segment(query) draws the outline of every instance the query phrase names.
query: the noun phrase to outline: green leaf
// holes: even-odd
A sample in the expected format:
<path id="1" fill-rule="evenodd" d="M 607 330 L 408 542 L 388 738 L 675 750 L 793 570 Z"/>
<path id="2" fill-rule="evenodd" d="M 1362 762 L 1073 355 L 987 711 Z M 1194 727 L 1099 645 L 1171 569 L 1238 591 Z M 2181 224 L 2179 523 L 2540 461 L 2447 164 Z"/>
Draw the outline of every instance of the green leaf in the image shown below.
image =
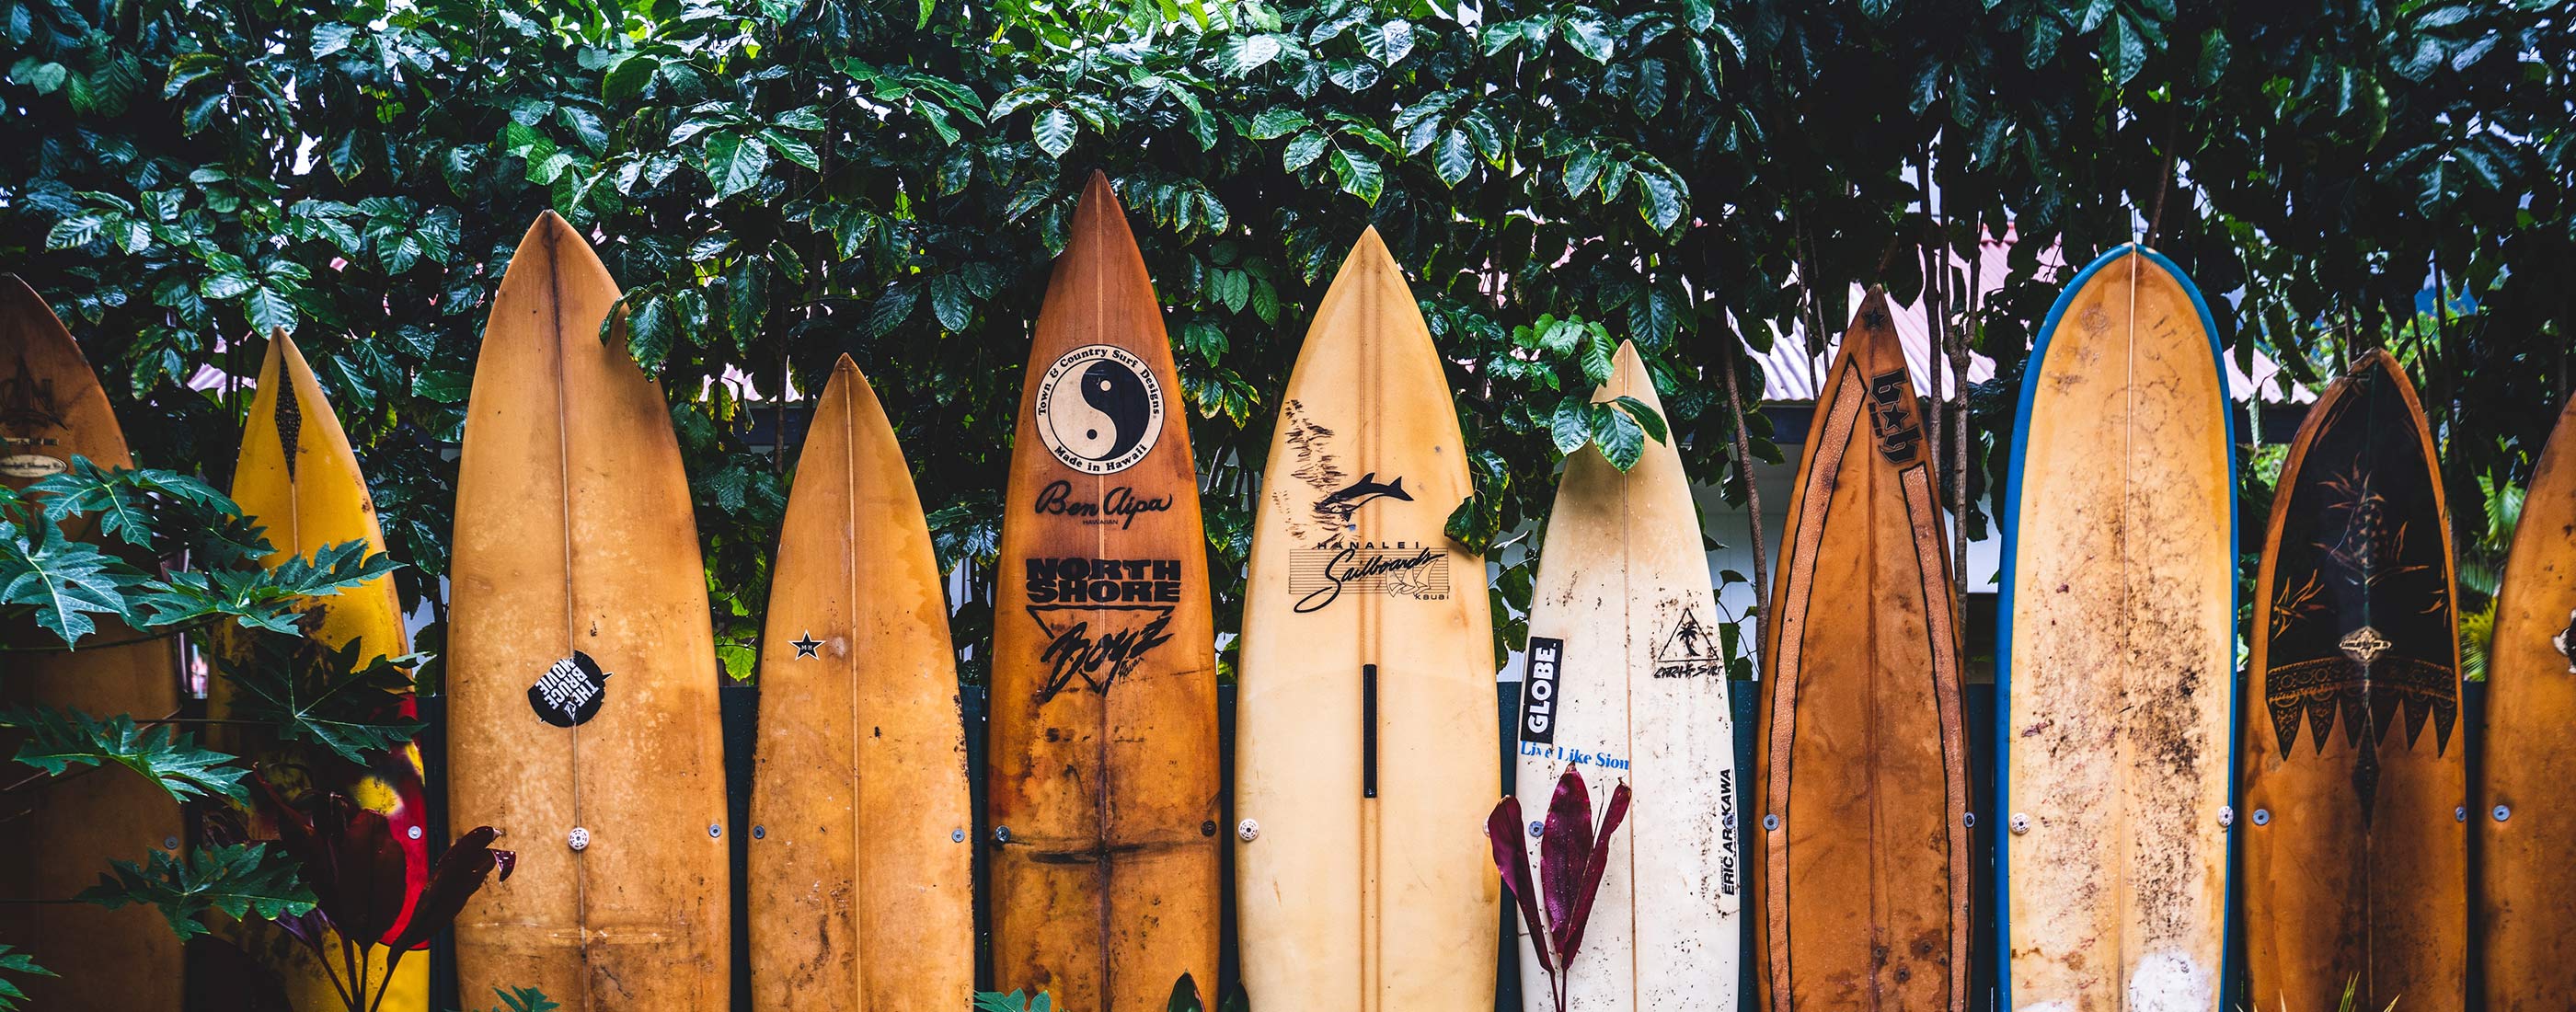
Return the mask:
<path id="1" fill-rule="evenodd" d="M 252 916 L 272 920 L 311 912 L 318 904 L 312 891 L 298 880 L 296 860 L 263 844 L 236 844 L 228 846 L 196 848 L 184 863 L 157 849 L 148 855 L 148 866 L 122 860 L 112 861 L 114 873 L 74 898 L 116 910 L 132 903 L 157 907 L 182 941 L 210 932 L 200 918 L 210 912 L 219 912 L 236 919 Z"/>
<path id="2" fill-rule="evenodd" d="M 236 688 L 232 715 L 237 719 L 262 722 L 283 741 L 312 742 L 359 766 L 410 741 L 426 724 L 402 717 L 400 707 L 412 692 L 414 656 L 387 657 L 382 648 L 393 644 L 370 644 L 354 639 L 335 650 L 305 636 L 252 638 L 248 655 L 218 659 L 219 669 Z"/>
<path id="3" fill-rule="evenodd" d="M 1413 50 L 1415 42 L 1415 28 L 1410 22 L 1399 18 L 1360 32 L 1359 41 L 1363 53 L 1381 65 L 1391 65 L 1400 61 Z"/>
<path id="4" fill-rule="evenodd" d="M 121 766 L 153 782 L 178 802 L 216 795 L 247 804 L 249 796 L 241 781 L 248 771 L 231 765 L 234 756 L 197 747 L 193 736 L 166 726 L 140 727 L 131 715 L 119 714 L 101 720 L 78 710 L 22 707 L 0 712 L 0 725 L 21 729 L 27 736 L 12 760 L 58 778 L 73 766 L 94 767 Z"/>
<path id="5" fill-rule="evenodd" d="M 250 291 L 243 301 L 245 313 L 255 332 L 263 335 L 281 331 L 293 334 L 297 320 L 294 306 L 285 295 L 269 285 L 262 285 Z"/>
<path id="6" fill-rule="evenodd" d="M 494 991 L 502 1000 L 502 1007 L 489 1012 L 554 1012 L 563 1006 L 548 998 L 541 990 L 534 988 L 516 987 L 506 990 L 495 986 Z M 929 5 L 925 0 L 924 11 L 928 11 Z"/>
<path id="7" fill-rule="evenodd" d="M 129 607 L 125 589 L 134 579 L 121 572 L 122 566 L 89 544 L 54 535 L 32 540 L 15 523 L 0 520 L 0 613 L 31 614 L 36 624 L 71 646 L 97 630 L 91 615 L 124 616 Z"/>
<path id="8" fill-rule="evenodd" d="M 1671 229 L 1681 218 L 1685 210 L 1679 182 L 1658 172 L 1640 172 L 1637 178 L 1638 186 L 1645 199 L 1640 207 L 1641 215 L 1659 232 Z"/>
<path id="9" fill-rule="evenodd" d="M 954 272 L 934 279 L 930 286 L 933 313 L 943 328 L 952 333 L 964 331 L 972 317 L 972 296 L 962 277 Z"/>
<path id="10" fill-rule="evenodd" d="M 1249 136 L 1255 140 L 1268 140 L 1287 135 L 1307 126 L 1310 122 L 1304 114 L 1294 109 L 1282 106 L 1263 110 L 1254 117 L 1249 128 Z"/>
<path id="11" fill-rule="evenodd" d="M 294 557 L 265 570 L 193 570 L 169 574 L 159 588 L 139 596 L 135 602 L 147 612 L 138 624 L 150 627 L 165 627 L 226 616 L 245 628 L 265 629 L 291 635 L 300 633 L 296 620 L 313 606 L 311 600 L 380 579 L 397 568 L 391 559 L 380 553 L 369 554 L 367 543 L 355 540 L 323 546 L 309 558 Z"/>
<path id="12" fill-rule="evenodd" d="M 1586 324 L 1581 333 L 1579 362 L 1588 381 L 1595 387 L 1607 384 L 1611 377 L 1614 367 L 1615 344 L 1609 339 L 1605 328 L 1598 324 Z"/>
<path id="13" fill-rule="evenodd" d="M 1600 21 L 1584 18 L 1575 18 L 1564 21 L 1567 42 L 1579 53 L 1597 63 L 1607 63 L 1615 48 L 1614 40 L 1606 26 Z"/>
<path id="14" fill-rule="evenodd" d="M 37 964 L 26 953 L 14 951 L 11 945 L 0 944 L 0 972 L 31 976 L 60 977 L 55 973 Z M 0 1012 L 16 1012 L 22 1008 L 26 996 L 16 983 L 0 976 Z"/>
<path id="15" fill-rule="evenodd" d="M 112 218 L 92 211 L 66 215 L 49 230 L 46 245 L 49 250 L 66 250 L 83 246 L 97 239 L 108 230 Z"/>
<path id="16" fill-rule="evenodd" d="M 1657 442 L 1664 442 L 1668 435 L 1667 425 L 1661 414 L 1636 397 L 1623 395 L 1611 402 L 1627 413 L 1642 429 L 1647 436 Z"/>
<path id="17" fill-rule="evenodd" d="M 1071 149 L 1080 127 L 1077 118 L 1061 107 L 1048 109 L 1040 113 L 1033 122 L 1033 138 L 1039 148 L 1053 158 L 1060 158 Z"/>
<path id="18" fill-rule="evenodd" d="M 818 156 L 812 146 L 802 139 L 775 129 L 763 129 L 758 135 L 761 140 L 796 164 L 818 173 L 823 170 Z"/>
<path id="19" fill-rule="evenodd" d="M 1276 59 L 1284 49 L 1276 36 L 1265 34 L 1249 34 L 1230 37 L 1220 44 L 1218 56 L 1220 70 L 1228 76 L 1244 76 Z"/>
<path id="20" fill-rule="evenodd" d="M 1321 132 L 1309 131 L 1292 137 L 1283 152 L 1283 169 L 1293 173 L 1312 163 L 1325 152 L 1329 142 Z"/>
<path id="21" fill-rule="evenodd" d="M 1587 413 L 1590 422 L 1591 440 L 1606 460 L 1621 472 L 1627 471 L 1642 457 L 1644 446 L 1643 430 L 1635 420 L 1623 411 L 1612 410 L 1607 404 L 1590 404 Z"/>
<path id="22" fill-rule="evenodd" d="M 626 56 L 610 67 L 602 80 L 601 98 L 612 103 L 629 101 L 640 95 L 652 80 L 660 65 L 657 57 L 638 53 Z"/>
<path id="23" fill-rule="evenodd" d="M 1560 455 L 1569 456 L 1578 451 L 1592 439 L 1589 416 L 1589 394 L 1567 394 L 1559 400 L 1549 419 L 1549 431 L 1550 437 Z"/>
<path id="24" fill-rule="evenodd" d="M 2126 14 L 2116 14 L 2106 21 L 2101 44 L 2102 56 L 2109 69 L 2114 84 L 2125 85 L 2135 77 L 2144 65 L 2147 55 L 2147 43 Z"/>
<path id="25" fill-rule="evenodd" d="M 1330 150 L 1330 165 L 1341 189 L 1361 199 L 1373 206 L 1383 190 L 1383 174 L 1379 164 L 1365 157 L 1350 155 L 1337 145 Z"/>
<path id="26" fill-rule="evenodd" d="M 1453 188 L 1473 172 L 1476 162 L 1476 155 L 1473 147 L 1463 130 L 1452 129 L 1445 132 L 1439 140 L 1434 160 L 1437 173 L 1443 182 Z"/>
<path id="27" fill-rule="evenodd" d="M 703 150 L 703 170 L 716 190 L 716 199 L 722 200 L 750 189 L 758 184 L 769 162 L 769 147 L 760 140 L 727 132 L 719 132 L 709 136 Z"/>

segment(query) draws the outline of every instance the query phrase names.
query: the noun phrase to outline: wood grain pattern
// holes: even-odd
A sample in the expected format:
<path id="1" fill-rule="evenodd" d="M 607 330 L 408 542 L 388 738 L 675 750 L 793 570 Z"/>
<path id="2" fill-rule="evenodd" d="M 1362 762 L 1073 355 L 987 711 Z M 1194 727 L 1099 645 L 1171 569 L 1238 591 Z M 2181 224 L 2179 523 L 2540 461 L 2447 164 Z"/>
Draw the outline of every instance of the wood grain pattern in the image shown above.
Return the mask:
<path id="1" fill-rule="evenodd" d="M 2568 733 L 2576 712 L 2576 598 L 2576 400 L 2569 401 L 2542 451 L 2514 534 L 2499 594 L 2489 654 L 2489 686 L 2477 806 L 2471 813 L 2482 859 L 2475 911 L 2482 948 L 2483 1005 L 2488 1012 L 2555 1012 L 2576 1006 L 2576 874 L 2570 874 L 2569 854 L 2576 851 L 2576 810 L 2567 806 L 2568 785 L 2576 782 L 2576 741 Z"/>
<path id="2" fill-rule="evenodd" d="M 1934 474 L 1916 396 L 1883 291 L 1871 291 L 1847 331 L 1820 397 L 1788 508 L 1786 532 L 1761 654 L 1766 660 L 1755 798 L 1761 846 L 1754 849 L 1764 913 L 1758 952 L 1766 968 L 1758 978 L 1767 1009 L 1965 1010 L 1967 1001 L 1970 857 L 1958 631 Z"/>
<path id="3" fill-rule="evenodd" d="M 1492 1005 L 1501 892 L 1480 827 L 1499 794 L 1492 648 L 1483 559 L 1446 540 L 1445 520 L 1472 493 L 1460 431 L 1440 358 L 1399 269 L 1374 229 L 1364 233 L 1325 294 L 1284 393 L 1256 512 L 1244 624 L 1236 762 L 1237 813 L 1258 832 L 1237 848 L 1238 921 L 1244 982 L 1253 1006 L 1372 1012 L 1484 1008 Z"/>
<path id="4" fill-rule="evenodd" d="M 549 211 L 528 230 L 499 287 L 478 360 L 463 441 L 456 511 L 448 664 L 451 825 L 494 825 L 519 858 L 513 877 L 486 885 L 459 917 L 455 935 L 460 994 L 488 995 L 495 986 L 538 987 L 573 1010 L 723 1008 L 730 976 L 727 845 L 715 655 L 691 500 L 662 392 L 626 353 L 622 330 L 603 343 L 599 331 L 619 292 L 583 238 Z M 530 691 L 576 651 L 604 671 L 588 720 L 561 727 L 541 718 Z M 574 828 L 587 831 L 586 848 L 570 847 Z"/>
<path id="5" fill-rule="evenodd" d="M 2006 829 L 1999 857 L 2010 1008 L 2024 1012 L 2216 1010 L 2220 1002 L 2232 740 L 2234 543 L 2232 462 L 2224 375 L 2200 296 L 2169 262 L 2149 251 L 2124 245 L 2086 269 L 2060 298 L 2026 369 L 2005 523 L 2007 538 L 1998 690 Z"/>
<path id="6" fill-rule="evenodd" d="M 964 736 L 942 581 L 912 477 L 883 408 L 857 365 L 843 355 L 815 406 L 798 461 L 774 567 L 759 670 L 762 685 L 747 890 L 753 1008 L 762 1012 L 841 1012 L 964 1008 L 972 995 L 975 964 L 971 828 Z"/>
<path id="7" fill-rule="evenodd" d="M 113 858 L 142 863 L 155 848 L 175 853 L 181 841 L 181 809 L 159 786 L 124 769 L 75 771 L 34 789 L 10 793 L 0 811 L 0 898 L 51 900 L 48 904 L 0 903 L 0 941 L 25 952 L 60 978 L 12 976 L 28 995 L 28 1008 L 80 1012 L 172 1012 L 180 1006 L 181 945 L 152 907 L 105 908 L 59 902 L 97 882 Z M 14 275 L 0 276 L 0 483 L 19 490 L 80 455 L 103 467 L 132 467 L 122 431 L 85 356 L 42 299 Z M 101 717 L 125 713 L 145 721 L 174 715 L 179 707 L 177 671 L 168 639 L 107 647 L 137 635 L 120 624 L 105 621 L 77 652 L 8 653 L 0 680 L 0 706 L 38 705 L 70 708 Z M 30 627 L 0 630 L 10 643 L 61 643 L 51 632 Z M 0 755 L 15 755 L 21 736 L 0 730 Z M 93 536 L 95 523 L 74 519 L 67 530 L 75 537 Z"/>
<path id="8" fill-rule="evenodd" d="M 1221 819 L 1213 638 L 1204 539 L 1183 399 L 1151 282 L 1107 179 L 1095 172 L 1080 200 L 1036 325 L 1005 506 L 996 603 L 989 760 L 989 815 L 998 841 L 990 873 L 994 971 L 998 987 L 1050 990 L 1061 1008 L 1114 1012 L 1163 1008 L 1178 977 L 1189 972 L 1205 995 L 1217 993 Z"/>
<path id="9" fill-rule="evenodd" d="M 2463 1009 L 2467 921 L 2464 747 L 2458 735 L 2459 663 L 2449 526 L 2433 442 L 2409 378 L 2387 351 L 2374 351 L 2325 390 L 2300 427 L 2278 481 L 2255 591 L 2248 702 L 2261 708 L 2244 722 L 2243 786 L 2246 935 L 2250 1007 L 2335 1010 L 2350 983 L 2357 1008 Z"/>
<path id="10" fill-rule="evenodd" d="M 1633 788 L 1630 812 L 1612 847 L 1582 946 L 1569 972 L 1569 1007 L 1587 1012 L 1717 1012 L 1736 1008 L 1742 883 L 1735 810 L 1734 729 L 1717 608 L 1696 505 L 1674 441 L 1649 441 L 1641 458 L 1624 474 L 1589 447 L 1568 458 L 1548 520 L 1530 615 L 1529 636 L 1562 644 L 1546 699 L 1524 692 L 1517 778 L 1525 799 L 1542 799 L 1568 766 L 1582 771 L 1597 810 L 1623 781 Z M 1634 346 L 1620 343 L 1611 379 L 1592 395 L 1597 403 L 1630 396 L 1660 413 L 1662 400 Z M 1546 980 L 1524 924 L 1518 945 L 1525 983 Z M 1524 1009 L 1551 1012 L 1554 1000 L 1543 987 L 1524 985 Z"/>
<path id="11" fill-rule="evenodd" d="M 265 561 L 272 566 L 334 544 L 360 540 L 380 554 L 386 548 L 376 509 L 355 453 L 317 378 L 290 336 L 280 331 L 268 343 L 243 434 L 230 493 L 246 515 L 263 525 L 275 552 Z M 386 813 L 408 862 L 413 889 L 425 882 L 428 870 L 427 811 L 419 749 L 411 744 L 360 767 L 334 764 L 309 769 L 284 763 L 285 753 L 236 735 L 224 742 L 253 757 L 271 780 L 296 793 L 315 789 L 343 792 L 367 808 Z M 318 640 L 335 647 L 358 641 L 361 660 L 409 654 L 409 641 L 393 580 L 389 575 L 332 596 L 319 604 Z M 305 945 L 269 923 L 236 924 L 233 937 L 244 949 L 280 972 L 296 1008 L 336 1008 L 340 998 L 331 974 Z M 390 987 L 384 984 L 390 951 L 379 945 L 372 950 L 366 993 L 384 992 L 384 1011 L 419 1012 L 428 1006 L 428 953 L 411 953 L 398 964 Z M 230 681 L 215 679 L 209 714 L 220 718 L 230 713 Z M 327 930 L 321 947 L 336 960 L 340 943 Z"/>

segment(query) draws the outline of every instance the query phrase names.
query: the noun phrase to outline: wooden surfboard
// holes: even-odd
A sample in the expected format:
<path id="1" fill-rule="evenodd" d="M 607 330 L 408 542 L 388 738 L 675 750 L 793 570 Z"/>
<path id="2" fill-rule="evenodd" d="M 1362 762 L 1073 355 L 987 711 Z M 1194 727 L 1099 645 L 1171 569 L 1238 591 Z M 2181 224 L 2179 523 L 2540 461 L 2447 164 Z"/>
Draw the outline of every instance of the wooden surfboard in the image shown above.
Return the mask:
<path id="1" fill-rule="evenodd" d="M 1958 634 L 1935 468 L 1929 458 L 1917 398 L 1884 292 L 1873 290 L 1847 330 L 1818 402 L 1790 505 L 1763 649 L 1766 662 L 1756 785 L 1762 927 L 1757 951 L 1764 1007 L 1779 1012 L 1810 1008 L 1967 1009 L 1970 836 Z"/>
<path id="2" fill-rule="evenodd" d="M 2576 719 L 2576 603 L 2576 400 L 2571 400 L 2559 417 L 2532 475 L 2499 590 L 2488 663 L 2488 687 L 2478 806 L 2470 815 L 2477 829 L 2481 871 L 2475 911 L 2482 951 L 2483 1008 L 2489 1012 L 2556 1012 L 2576 1006 L 2576 875 L 2569 875 L 2569 854 L 2576 851 L 2576 809 L 2567 805 L 2568 785 L 2576 782 L 2576 743 L 2567 730 Z"/>
<path id="3" fill-rule="evenodd" d="M 941 576 L 912 477 L 884 411 L 857 365 L 843 355 L 816 405 L 799 458 L 773 573 L 760 668 L 761 694 L 747 894 L 753 1007 L 764 1012 L 963 1008 L 972 998 L 975 955 L 970 808 L 962 721 Z"/>
<path id="4" fill-rule="evenodd" d="M 1589 447 L 1568 458 L 1549 517 L 1533 598 L 1518 742 L 1518 781 L 1523 796 L 1542 798 L 1569 766 L 1581 771 L 1597 808 L 1622 781 L 1632 788 L 1632 804 L 1612 848 L 1568 985 L 1569 1007 L 1595 1012 L 1734 1010 L 1739 963 L 1741 887 L 1735 808 L 1734 734 L 1720 624 L 1697 511 L 1676 445 L 1649 439 L 1643 456 L 1624 474 Z M 1661 412 L 1654 383 L 1632 344 L 1621 342 L 1610 381 L 1594 393 L 1595 402 L 1629 396 Z M 1532 983 L 1547 978 L 1523 924 L 1519 942 L 1526 1010 L 1553 1012 L 1553 997 Z"/>
<path id="5" fill-rule="evenodd" d="M 1997 684 L 2001 806 L 2007 820 L 1998 854 L 2000 948 L 2008 960 L 2003 1007 L 2018 1012 L 2217 1010 L 2221 1000 L 2234 693 L 2234 479 L 2228 396 L 2213 325 L 2198 292 L 2170 261 L 2151 250 L 2124 244 L 2077 274 L 2052 310 L 2025 367 L 2007 496 Z"/>
<path id="6" fill-rule="evenodd" d="M 1220 796 L 1213 639 L 1204 538 L 1183 400 L 1151 281 L 1106 177 L 1094 172 L 1077 207 L 1037 323 L 1017 426 L 999 558 L 988 768 L 995 985 L 1049 991 L 1060 1008 L 1119 1012 L 1164 1008 L 1180 975 L 1188 972 L 1205 993 L 1216 993 L 1220 907 Z"/>
<path id="7" fill-rule="evenodd" d="M 1243 978 L 1252 1006 L 1389 1012 L 1490 1007 L 1497 959 L 1500 888 L 1481 826 L 1499 794 L 1492 649 L 1483 560 L 1446 539 L 1445 520 L 1472 492 L 1461 434 L 1442 363 L 1398 267 L 1374 229 L 1365 232 L 1325 293 L 1285 391 L 1256 509 L 1241 653 L 1236 770 L 1238 923 Z"/>
<path id="8" fill-rule="evenodd" d="M 164 920 L 148 905 L 115 910 L 65 901 L 109 871 L 111 859 L 143 863 L 154 848 L 176 855 L 182 843 L 181 808 L 158 785 L 125 769 L 77 769 L 36 789 L 9 793 L 0 812 L 0 898 L 47 900 L 46 904 L 0 902 L 0 944 L 11 945 L 60 977 L 13 976 L 32 1009 L 173 1012 L 180 1007 L 182 946 Z M 132 466 L 122 431 L 89 363 L 45 302 L 14 275 L 0 275 L 0 483 L 15 490 L 64 470 L 75 455 L 106 468 Z M 76 652 L 6 653 L 0 684 L 0 708 L 29 705 L 73 708 L 98 718 L 130 713 L 138 722 L 168 718 L 179 710 L 178 674 L 169 639 L 109 646 L 137 635 L 121 624 L 103 620 Z M 53 633 L 33 627 L 0 631 L 14 644 L 62 645 Z M 0 756 L 17 753 L 20 735 L 0 730 Z M 76 519 L 68 532 L 84 539 L 95 534 L 95 523 Z"/>
<path id="9" fill-rule="evenodd" d="M 2376 350 L 2328 388 L 2307 413 L 2277 483 L 2254 599 L 2249 687 L 2265 718 L 2245 721 L 2242 796 L 2249 1007 L 2333 1010 L 2352 985 L 2356 1008 L 2458 1009 L 2465 1002 L 2466 852 L 2464 751 L 2456 734 L 2460 681 L 2449 525 L 2433 442 L 2410 381 L 2394 357 Z"/>
<path id="10" fill-rule="evenodd" d="M 495 986 L 535 987 L 571 1008 L 723 1008 L 730 988 L 727 842 L 715 655 L 691 499 L 661 388 L 629 358 L 621 332 L 604 343 L 598 334 L 619 293 L 597 256 L 569 225 L 548 211 L 533 225 L 514 254 L 495 298 L 476 369 L 460 459 L 447 675 L 450 700 L 449 789 L 452 826 L 494 825 L 519 858 L 514 876 L 487 884 L 459 915 L 455 935 L 460 994 L 490 994 Z"/>
<path id="11" fill-rule="evenodd" d="M 268 343 L 242 439 L 230 494 L 246 514 L 262 525 L 275 552 L 267 561 L 272 566 L 340 542 L 363 541 L 380 554 L 386 547 L 372 497 L 349 441 L 308 363 L 289 336 L 279 331 Z M 259 757 L 264 775 L 288 788 L 340 791 L 361 805 L 386 814 L 406 858 L 413 892 L 427 880 L 427 813 L 420 752 L 408 744 L 396 753 L 380 755 L 363 768 L 294 768 L 280 753 Z M 388 576 L 341 592 L 320 603 L 318 640 L 335 648 L 358 641 L 361 660 L 407 655 L 410 646 L 393 580 Z M 331 974 L 307 947 L 272 924 L 243 924 L 237 940 L 255 957 L 280 972 L 296 1008 L 335 1009 L 341 999 Z M 388 986 L 384 977 L 390 951 L 379 945 L 371 953 L 365 994 L 384 992 L 384 1010 L 416 1012 L 427 1008 L 429 959 L 425 951 L 406 955 Z M 217 678 L 210 708 L 218 718 L 229 713 L 229 683 Z M 322 948 L 337 960 L 339 940 L 325 932 Z M 251 742 L 235 742 L 247 750 L 259 751 Z"/>

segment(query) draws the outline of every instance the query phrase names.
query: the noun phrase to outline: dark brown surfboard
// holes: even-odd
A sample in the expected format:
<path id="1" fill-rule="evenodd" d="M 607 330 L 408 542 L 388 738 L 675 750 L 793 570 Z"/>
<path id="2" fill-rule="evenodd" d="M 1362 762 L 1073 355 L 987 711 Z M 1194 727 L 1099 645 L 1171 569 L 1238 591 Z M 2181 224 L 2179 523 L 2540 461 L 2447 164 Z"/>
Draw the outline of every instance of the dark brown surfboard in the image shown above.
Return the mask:
<path id="1" fill-rule="evenodd" d="M 181 945 L 151 906 L 132 906 L 116 911 L 65 901 L 108 871 L 111 858 L 142 863 L 155 848 L 175 854 L 181 843 L 181 808 L 156 784 L 123 768 L 81 770 L 0 799 L 0 900 L 47 900 L 43 903 L 0 902 L 0 942 L 28 955 L 59 978 L 12 975 L 34 1009 L 169 1012 L 180 1007 Z M 0 275 L 0 484 L 16 490 L 64 470 L 75 455 L 106 468 L 132 466 L 121 428 L 80 349 L 40 297 L 15 276 Z M 100 718 L 129 713 L 139 720 L 163 719 L 178 710 L 178 679 L 169 639 L 108 646 L 136 635 L 120 624 L 103 621 L 77 652 L 0 653 L 0 707 L 29 705 L 73 708 Z M 11 643 L 61 644 L 52 632 L 29 628 L 0 630 Z M 18 734 L 0 731 L 0 757 L 17 753 Z M 95 524 L 80 519 L 70 526 L 75 538 L 94 534 Z"/>
<path id="2" fill-rule="evenodd" d="M 999 563 L 988 758 L 993 959 L 998 987 L 1051 991 L 1057 1007 L 1088 1012 L 1161 1010 L 1183 972 L 1215 994 L 1221 863 L 1213 637 L 1204 538 L 1182 395 L 1151 281 L 1106 178 L 1094 173 L 1080 200 L 1036 325 L 1014 446 Z"/>
<path id="3" fill-rule="evenodd" d="M 1937 488 L 1913 386 L 1883 292 L 1873 291 L 1857 313 L 1823 388 L 1793 493 L 1762 655 L 1766 659 L 1756 781 L 1753 868 L 1763 910 L 1755 952 L 1765 1009 L 1964 1009 L 1967 995 L 1969 868 L 1966 759 L 1961 714 L 1959 642 Z"/>
<path id="4" fill-rule="evenodd" d="M 2442 1011 L 2463 1008 L 2467 930 L 2464 750 L 2458 733 L 2459 681 L 2452 553 L 2434 446 L 2411 383 L 2395 358 L 2376 350 L 2325 390 L 2299 431 L 2277 485 L 2256 591 L 2249 681 L 2261 709 L 2243 722 L 2242 835 L 2250 1007 L 2332 1010 L 2352 983 L 2358 1008 Z"/>
<path id="5" fill-rule="evenodd" d="M 2571 873 L 2570 854 L 2576 851 L 2576 808 L 2565 803 L 2576 778 L 2576 610 L 2576 399 L 2564 406 L 2533 473 L 2497 597 L 2488 671 L 2488 698 L 2478 797 L 2471 816 L 2478 835 L 2480 860 L 2476 924 L 2481 950 L 2482 1008 L 2488 1012 L 2555 1012 L 2576 1007 L 2576 873 Z"/>

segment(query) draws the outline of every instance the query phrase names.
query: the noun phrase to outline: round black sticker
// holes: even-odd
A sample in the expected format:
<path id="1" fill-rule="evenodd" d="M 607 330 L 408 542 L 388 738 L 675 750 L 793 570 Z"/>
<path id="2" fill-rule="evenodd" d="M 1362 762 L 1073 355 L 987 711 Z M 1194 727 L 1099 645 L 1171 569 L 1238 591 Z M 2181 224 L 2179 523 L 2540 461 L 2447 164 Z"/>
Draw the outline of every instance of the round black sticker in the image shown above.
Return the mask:
<path id="1" fill-rule="evenodd" d="M 559 727 L 570 727 L 587 722 L 597 714 L 602 704 L 607 673 L 584 652 L 576 651 L 569 657 L 556 661 L 545 670 L 526 693 L 533 711 L 548 724 Z"/>

